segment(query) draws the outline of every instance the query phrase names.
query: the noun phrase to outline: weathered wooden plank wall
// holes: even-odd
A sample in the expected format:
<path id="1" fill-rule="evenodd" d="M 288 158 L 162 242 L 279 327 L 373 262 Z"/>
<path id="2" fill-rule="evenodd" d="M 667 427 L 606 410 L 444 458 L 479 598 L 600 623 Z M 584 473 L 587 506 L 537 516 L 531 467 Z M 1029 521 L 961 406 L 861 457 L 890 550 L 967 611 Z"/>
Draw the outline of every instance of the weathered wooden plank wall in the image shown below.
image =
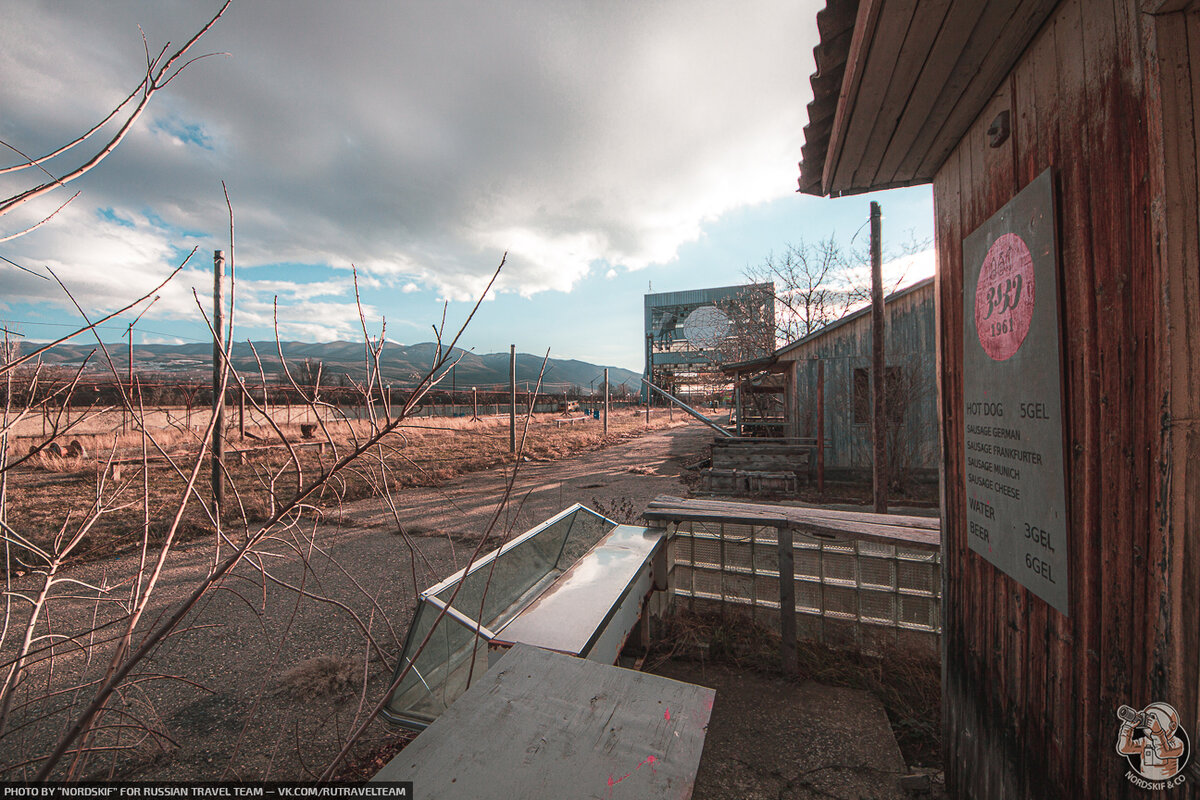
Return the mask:
<path id="1" fill-rule="evenodd" d="M 1165 701 L 1177 706 L 1194 739 L 1200 717 L 1197 574 L 1200 431 L 1197 426 L 1198 330 L 1195 121 L 1188 97 L 1186 121 L 1178 104 L 1156 123 L 1160 40 L 1151 35 L 1156 22 L 1133 0 L 1063 0 L 936 177 L 940 380 L 943 394 L 946 756 L 949 787 L 963 797 L 1125 797 L 1142 792 L 1123 778 L 1128 765 L 1115 751 L 1118 705 Z M 1070 616 L 1059 614 L 967 548 L 964 479 L 962 240 L 1049 166 L 1056 170 L 1070 566 Z M 989 148 L 985 130 L 1002 110 L 1011 111 L 1012 135 L 1002 147 Z M 1186 130 L 1185 154 L 1162 157 L 1162 132 L 1180 123 Z M 1187 45 L 1200 49 L 1195 15 L 1174 58 L 1186 73 Z M 1155 181 L 1157 174 L 1191 202 L 1183 211 Z"/>
<path id="2" fill-rule="evenodd" d="M 1146 123 L 1152 132 L 1162 132 L 1152 139 L 1150 182 L 1154 202 L 1150 210 L 1150 222 L 1156 246 L 1154 265 L 1163 289 L 1157 298 L 1161 306 L 1163 353 L 1157 364 L 1163 400 L 1160 418 L 1161 463 L 1165 478 L 1157 511 L 1162 540 L 1153 542 L 1147 560 L 1166 580 L 1164 593 L 1149 594 L 1150 610 L 1162 620 L 1153 642 L 1153 652 L 1164 654 L 1165 665 L 1152 673 L 1152 692 L 1158 696 L 1179 698 L 1178 711 L 1193 722 L 1192 739 L 1195 748 L 1200 726 L 1200 516 L 1200 201 L 1200 11 L 1193 2 L 1191 12 L 1164 14 L 1155 18 L 1146 40 L 1152 47 L 1145 60 L 1161 73 L 1151 86 Z M 1193 771 L 1193 794 L 1200 797 L 1200 772 Z"/>
<path id="3" fill-rule="evenodd" d="M 856 472 L 869 474 L 872 462 L 870 423 L 854 424 L 854 369 L 870 369 L 871 339 L 870 313 L 854 316 L 823 334 L 815 335 L 780 353 L 780 362 L 793 361 L 796 365 L 792 383 L 794 436 L 816 436 L 817 360 L 825 360 L 825 435 L 831 446 L 825 453 L 827 470 L 849 474 Z M 907 388 L 908 400 L 904 418 L 909 453 L 906 458 L 912 469 L 931 474 L 937 469 L 937 441 L 934 294 L 933 284 L 924 285 L 887 301 L 886 352 L 888 366 L 904 369 L 903 383 Z"/>

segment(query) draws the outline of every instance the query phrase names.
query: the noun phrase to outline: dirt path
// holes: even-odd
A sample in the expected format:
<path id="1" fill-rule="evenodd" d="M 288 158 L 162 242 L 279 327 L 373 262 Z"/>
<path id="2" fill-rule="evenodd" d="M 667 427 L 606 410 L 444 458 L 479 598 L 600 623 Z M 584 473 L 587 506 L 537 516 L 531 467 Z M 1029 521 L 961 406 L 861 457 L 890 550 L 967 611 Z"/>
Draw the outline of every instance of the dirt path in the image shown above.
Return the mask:
<path id="1" fill-rule="evenodd" d="M 667 429 L 655 431 L 607 448 L 560 461 L 521 463 L 512 494 L 513 501 L 498 520 L 497 531 L 522 532 L 573 503 L 605 507 L 597 510 L 632 509 L 636 514 L 657 494 L 687 492 L 681 481 L 687 464 L 701 458 L 713 435 L 709 428 L 689 420 Z M 510 478 L 510 469 L 495 469 L 459 477 L 438 488 L 404 490 L 395 496 L 403 524 L 419 533 L 448 533 L 460 539 L 475 539 L 485 530 Z M 342 512 L 347 523 L 357 527 L 375 527 L 396 530 L 396 520 L 390 511 L 382 510 L 378 501 L 363 501 L 347 505 Z"/>
<path id="2" fill-rule="evenodd" d="M 93 757 L 80 774 L 100 778 L 123 775 L 152 779 L 275 779 L 312 777 L 324 767 L 362 710 L 380 697 L 409 622 L 415 593 L 461 567 L 496 506 L 508 476 L 504 469 L 462 476 L 441 488 L 396 491 L 395 500 L 408 539 L 397 534 L 396 519 L 373 500 L 346 505 L 339 523 L 273 540 L 262 548 L 261 566 L 242 565 L 187 618 L 185 631 L 167 640 L 144 662 L 140 681 L 124 694 L 94 744 L 99 748 L 125 744 L 153 730 L 134 751 Z M 698 459 L 711 434 L 703 425 L 690 422 L 558 462 L 521 464 L 512 509 L 500 518 L 506 529 L 519 532 L 575 502 L 640 510 L 654 494 L 686 492 L 679 478 L 685 463 Z M 66 718 L 58 709 L 71 695 L 35 700 L 47 693 L 47 673 L 35 668 L 18 701 L 34 700 L 16 709 L 0 746 L 0 770 L 37 758 L 60 731 Z M 129 573 L 132 556 L 70 568 L 68 577 L 106 588 L 101 599 L 60 600 L 51 608 L 51 625 L 59 635 L 120 618 L 130 590 L 115 577 Z M 213 561 L 212 543 L 197 541 L 179 549 L 166 565 L 161 586 L 146 616 L 146 629 L 203 578 Z M 109 645 L 95 640 L 56 645 L 53 688 L 96 680 L 103 670 Z M 377 723 L 366 746 L 376 746 L 391 733 Z M 22 780 L 32 774 L 20 769 L 0 773 L 0 780 Z M 14 589 L 36 592 L 34 576 L 25 576 Z M 383 656 L 369 647 L 363 630 L 369 630 Z M 304 589 L 305 598 L 280 583 Z M 83 689 L 78 698 L 86 703 L 91 690 Z"/>

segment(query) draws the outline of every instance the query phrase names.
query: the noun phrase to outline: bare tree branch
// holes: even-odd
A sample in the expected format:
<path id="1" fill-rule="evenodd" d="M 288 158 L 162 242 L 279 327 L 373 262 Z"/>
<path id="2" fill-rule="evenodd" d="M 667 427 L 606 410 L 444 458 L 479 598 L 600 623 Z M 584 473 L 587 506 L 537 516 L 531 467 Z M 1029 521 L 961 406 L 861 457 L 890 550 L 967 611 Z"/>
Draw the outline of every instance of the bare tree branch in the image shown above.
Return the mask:
<path id="1" fill-rule="evenodd" d="M 89 172 L 111 154 L 122 141 L 145 110 L 153 96 L 196 59 L 189 60 L 171 72 L 177 61 L 187 53 L 203 35 L 207 33 L 228 8 L 232 0 L 227 0 L 216 14 L 192 37 L 179 49 L 162 62 L 162 54 L 149 63 L 146 75 L 139 84 L 138 88 L 107 117 L 104 122 L 108 121 L 141 90 L 141 97 L 113 136 L 100 147 L 88 160 L 68 173 L 27 189 L 0 201 L 0 217 L 47 193 L 64 186 Z M 96 127 L 65 147 L 55 153 L 64 152 L 85 140 L 95 132 Z M 27 161 L 23 166 L 40 165 L 46 158 Z"/>

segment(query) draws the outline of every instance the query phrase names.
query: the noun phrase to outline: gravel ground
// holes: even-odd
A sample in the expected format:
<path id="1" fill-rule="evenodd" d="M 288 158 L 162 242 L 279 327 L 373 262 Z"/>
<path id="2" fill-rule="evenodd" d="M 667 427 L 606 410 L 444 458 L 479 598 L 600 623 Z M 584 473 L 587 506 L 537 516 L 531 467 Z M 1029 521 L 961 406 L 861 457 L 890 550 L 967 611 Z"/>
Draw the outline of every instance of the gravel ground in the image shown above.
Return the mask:
<path id="1" fill-rule="evenodd" d="M 361 713 L 381 696 L 408 625 L 416 592 L 461 568 L 495 510 L 508 476 L 504 469 L 466 475 L 436 489 L 411 489 L 394 493 L 400 519 L 409 537 L 399 536 L 395 517 L 375 500 L 346 505 L 336 523 L 323 525 L 307 537 L 297 534 L 264 546 L 261 567 L 243 564 L 189 615 L 184 630 L 167 640 L 142 665 L 140 676 L 112 706 L 105 729 L 93 743 L 99 749 L 75 774 L 99 778 L 123 776 L 157 780 L 238 778 L 251 780 L 313 777 L 323 769 Z M 699 458 L 712 433 L 699 423 L 681 422 L 676 426 L 561 461 L 521 464 L 511 506 L 499 518 L 506 531 L 520 532 L 575 502 L 638 511 L 656 494 L 687 492 L 680 479 L 684 464 Z M 98 638 L 81 646 L 57 644 L 52 676 L 42 663 L 22 686 L 15 707 L 0 746 L 0 780 L 21 780 L 62 730 L 71 693 L 47 696 L 47 688 L 75 685 L 101 677 L 108 648 Z M 135 554 L 68 569 L 67 577 L 110 588 L 103 603 L 82 597 L 53 603 L 48 622 L 55 633 L 78 631 L 123 614 L 117 598 L 128 601 L 129 587 L 118 577 L 130 573 Z M 143 624 L 144 629 L 187 594 L 213 562 L 212 543 L 193 542 L 173 554 Z M 375 723 L 363 748 L 376 748 L 393 733 Z M 29 575 L 15 584 L 17 590 L 37 590 Z M 132 751 L 102 748 L 141 741 Z M 302 598 L 278 582 L 301 588 L 311 596 Z M 19 622 L 24 605 L 15 604 L 12 621 Z M 91 695 L 86 687 L 77 696 L 85 702 Z M 379 647 L 367 646 L 366 630 Z"/>
<path id="2" fill-rule="evenodd" d="M 654 670 L 667 677 L 716 689 L 716 696 L 692 800 L 814 800 L 825 797 L 840 800 L 905 800 L 898 780 L 908 771 L 879 700 L 864 691 L 762 675 L 725 666 L 673 660 Z"/>

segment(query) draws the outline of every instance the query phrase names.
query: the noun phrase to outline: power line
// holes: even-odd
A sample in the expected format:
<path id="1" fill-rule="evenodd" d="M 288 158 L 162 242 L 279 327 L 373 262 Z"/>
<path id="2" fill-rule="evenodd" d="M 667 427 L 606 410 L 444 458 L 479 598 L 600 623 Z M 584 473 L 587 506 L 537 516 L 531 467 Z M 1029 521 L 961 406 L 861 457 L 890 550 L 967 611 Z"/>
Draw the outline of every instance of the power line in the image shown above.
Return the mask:
<path id="1" fill-rule="evenodd" d="M 23 266 L 1 255 L 0 254 L 0 259 L 19 269 L 44 280 L 50 281 L 49 277 L 41 274 Z"/>
<path id="2" fill-rule="evenodd" d="M 77 328 L 82 326 L 71 323 L 55 323 L 25 320 L 5 319 L 3 321 L 10 324 L 42 326 L 68 328 Z M 186 341 L 201 343 L 211 341 L 211 339 L 199 339 L 172 333 L 142 328 L 137 328 L 140 332 L 182 339 Z M 119 330 L 124 326 L 108 324 L 94 327 L 99 330 Z"/>

